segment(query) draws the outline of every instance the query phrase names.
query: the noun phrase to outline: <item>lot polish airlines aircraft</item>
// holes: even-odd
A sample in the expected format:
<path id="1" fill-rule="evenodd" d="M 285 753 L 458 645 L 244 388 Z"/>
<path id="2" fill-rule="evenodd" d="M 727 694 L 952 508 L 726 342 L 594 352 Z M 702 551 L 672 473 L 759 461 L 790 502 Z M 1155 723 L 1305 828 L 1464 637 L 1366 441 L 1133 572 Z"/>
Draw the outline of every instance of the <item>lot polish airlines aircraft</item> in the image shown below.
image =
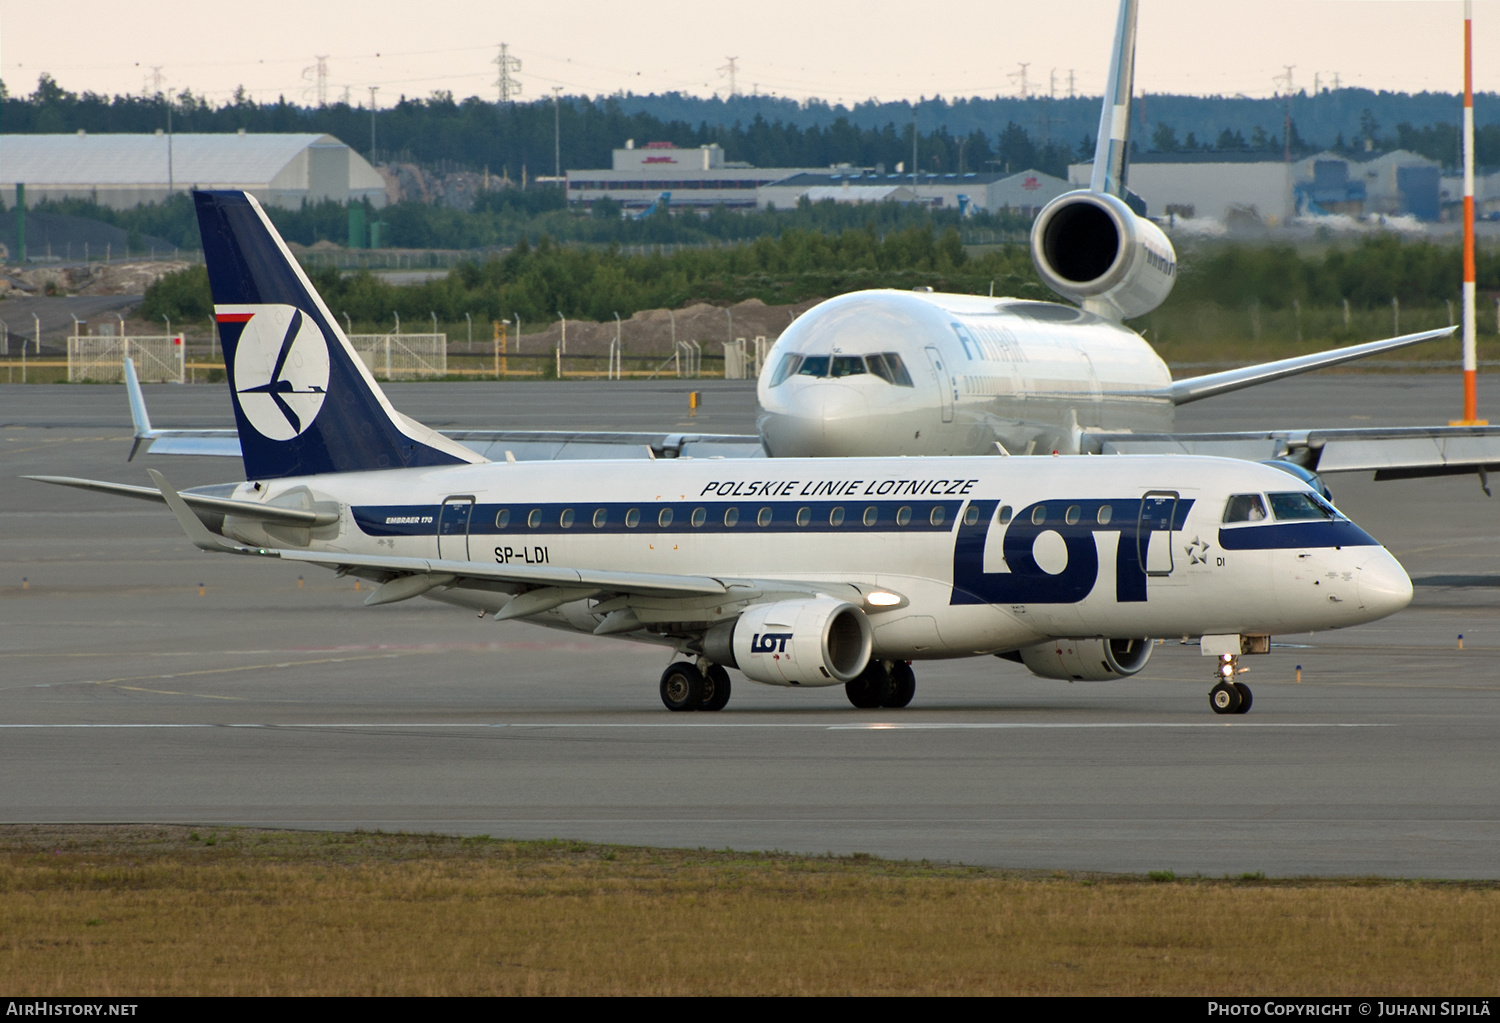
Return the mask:
<path id="1" fill-rule="evenodd" d="M 662 700 L 673 711 L 722 709 L 730 695 L 729 667 L 758 682 L 784 686 L 842 685 L 855 707 L 905 707 L 916 689 L 911 661 L 993 654 L 1020 662 L 1039 676 L 1069 680 L 1124 678 L 1143 669 L 1156 635 L 1201 635 L 1203 652 L 1217 657 L 1210 705 L 1218 714 L 1248 711 L 1251 691 L 1235 678 L 1240 654 L 1268 650 L 1270 633 L 1344 627 L 1383 618 L 1409 603 L 1412 584 L 1395 558 L 1306 484 L 1275 469 L 1238 460 L 1183 455 L 1033 458 L 661 459 L 648 462 L 492 462 L 393 409 L 254 198 L 239 191 L 194 192 L 247 481 L 179 492 L 154 470 L 155 489 L 53 476 L 33 479 L 165 502 L 201 549 L 322 566 L 379 584 L 365 603 L 375 605 L 423 596 L 494 617 L 660 644 L 675 654 L 659 683 Z"/>
<path id="2" fill-rule="evenodd" d="M 776 343 L 758 385 L 759 435 L 725 435 L 484 430 L 448 433 L 448 437 L 489 458 L 547 459 L 637 456 L 758 457 L 1186 452 L 1270 461 L 1300 474 L 1375 470 L 1377 479 L 1478 472 L 1500 466 L 1500 429 L 1479 427 L 1292 429 L 1196 434 L 1175 433 L 1176 406 L 1446 336 L 1450 327 L 1176 381 L 1150 344 L 1121 322 L 1160 306 L 1176 281 L 1177 262 L 1170 242 L 1125 187 L 1136 27 L 1136 0 L 1123 0 L 1120 6 L 1090 188 L 1061 195 L 1039 214 L 1030 237 L 1034 262 L 1043 281 L 1075 305 L 929 292 L 865 291 L 830 299 L 799 317 Z M 233 430 L 153 430 L 139 388 L 128 371 L 136 444 L 159 454 L 241 454 Z"/>

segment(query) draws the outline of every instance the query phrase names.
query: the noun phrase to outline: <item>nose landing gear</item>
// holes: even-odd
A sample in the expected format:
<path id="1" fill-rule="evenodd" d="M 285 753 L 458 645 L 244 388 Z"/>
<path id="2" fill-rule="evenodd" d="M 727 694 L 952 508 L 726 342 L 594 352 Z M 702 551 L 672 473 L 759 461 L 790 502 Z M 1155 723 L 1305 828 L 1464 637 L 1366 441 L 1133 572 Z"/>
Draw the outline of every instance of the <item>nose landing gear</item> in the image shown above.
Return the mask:
<path id="1" fill-rule="evenodd" d="M 1219 656 L 1216 674 L 1216 683 L 1209 692 L 1210 706 L 1216 714 L 1244 714 L 1250 710 L 1253 700 L 1252 693 L 1248 686 L 1235 680 L 1235 675 L 1244 669 L 1238 669 L 1238 656 L 1231 654 L 1223 654 Z"/>

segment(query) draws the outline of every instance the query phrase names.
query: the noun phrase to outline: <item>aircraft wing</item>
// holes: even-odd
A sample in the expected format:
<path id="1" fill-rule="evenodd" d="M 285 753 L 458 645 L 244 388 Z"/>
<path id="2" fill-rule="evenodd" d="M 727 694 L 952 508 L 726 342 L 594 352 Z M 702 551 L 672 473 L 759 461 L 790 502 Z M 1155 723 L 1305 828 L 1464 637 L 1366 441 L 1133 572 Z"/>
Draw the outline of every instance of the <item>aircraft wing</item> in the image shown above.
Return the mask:
<path id="1" fill-rule="evenodd" d="M 1339 472 L 1374 471 L 1376 480 L 1386 480 L 1477 473 L 1483 478 L 1489 471 L 1500 469 L 1500 426 L 1451 426 L 1447 427 L 1387 427 L 1199 433 L 1139 434 L 1090 431 L 1084 433 L 1084 446 L 1095 453 L 1180 453 L 1213 455 L 1259 461 L 1278 458 L 1291 461 L 1322 474 Z"/>
<path id="2" fill-rule="evenodd" d="M 688 457 L 756 458 L 765 456 L 759 435 L 631 432 L 460 430 L 439 432 L 492 461 Z M 127 391 L 134 429 L 134 444 L 127 460 L 132 460 L 142 448 L 159 455 L 242 456 L 236 429 L 155 429 L 152 425 L 132 359 L 124 359 Z M 155 491 L 148 491 L 151 499 L 159 499 Z"/>
<path id="3" fill-rule="evenodd" d="M 1322 369 L 1452 335 L 1458 327 L 1447 327 L 1284 359 L 1175 381 L 1170 385 L 1169 393 L 1174 406 L 1304 373 Z"/>
<path id="4" fill-rule="evenodd" d="M 610 611 L 629 611 L 632 597 L 642 599 L 722 597 L 735 603 L 791 593 L 831 593 L 859 603 L 877 587 L 866 584 L 785 580 L 723 579 L 705 576 L 584 569 L 545 565 L 502 565 L 453 560 L 306 551 L 250 547 L 212 533 L 190 506 L 190 495 L 180 494 L 156 470 L 147 470 L 158 487 L 157 496 L 167 504 L 194 545 L 205 551 L 263 557 L 317 565 L 381 583 L 364 603 L 371 606 L 416 597 L 440 586 L 520 592 L 495 617 L 499 620 L 537 614 L 572 601 L 607 594 L 626 599 L 608 602 Z M 611 629 L 608 622 L 600 625 L 600 634 L 634 628 Z"/>

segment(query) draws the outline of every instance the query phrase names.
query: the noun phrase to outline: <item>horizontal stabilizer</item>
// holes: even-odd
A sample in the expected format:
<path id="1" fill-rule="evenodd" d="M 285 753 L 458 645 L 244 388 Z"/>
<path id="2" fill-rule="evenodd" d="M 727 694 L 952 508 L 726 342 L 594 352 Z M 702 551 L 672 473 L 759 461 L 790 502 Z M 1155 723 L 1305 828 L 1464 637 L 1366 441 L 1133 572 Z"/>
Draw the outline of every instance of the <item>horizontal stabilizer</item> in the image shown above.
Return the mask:
<path id="1" fill-rule="evenodd" d="M 1171 383 L 1169 394 L 1175 406 L 1304 373 L 1331 367 L 1452 335 L 1457 327 L 1448 327 L 1314 353 L 1190 378 Z"/>
<path id="2" fill-rule="evenodd" d="M 231 515 L 263 522 L 303 527 L 315 527 L 333 524 L 340 517 L 335 513 L 280 507 L 187 492 L 180 495 L 185 504 L 196 512 L 204 512 L 219 515 Z M 162 492 L 155 488 L 59 476 L 29 475 L 26 479 L 124 497 L 154 501 L 160 503 L 167 501 Z"/>

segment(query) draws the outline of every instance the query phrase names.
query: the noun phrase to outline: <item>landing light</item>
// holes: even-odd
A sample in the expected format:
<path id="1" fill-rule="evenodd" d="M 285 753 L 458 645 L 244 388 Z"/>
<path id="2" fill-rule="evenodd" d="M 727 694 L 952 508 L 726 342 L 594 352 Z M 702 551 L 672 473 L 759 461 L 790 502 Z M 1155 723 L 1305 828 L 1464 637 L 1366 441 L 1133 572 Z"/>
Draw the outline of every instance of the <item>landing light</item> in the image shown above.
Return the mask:
<path id="1" fill-rule="evenodd" d="M 902 603 L 902 598 L 897 594 L 881 591 L 876 591 L 867 595 L 865 599 L 869 605 L 877 607 L 892 607 Z"/>

